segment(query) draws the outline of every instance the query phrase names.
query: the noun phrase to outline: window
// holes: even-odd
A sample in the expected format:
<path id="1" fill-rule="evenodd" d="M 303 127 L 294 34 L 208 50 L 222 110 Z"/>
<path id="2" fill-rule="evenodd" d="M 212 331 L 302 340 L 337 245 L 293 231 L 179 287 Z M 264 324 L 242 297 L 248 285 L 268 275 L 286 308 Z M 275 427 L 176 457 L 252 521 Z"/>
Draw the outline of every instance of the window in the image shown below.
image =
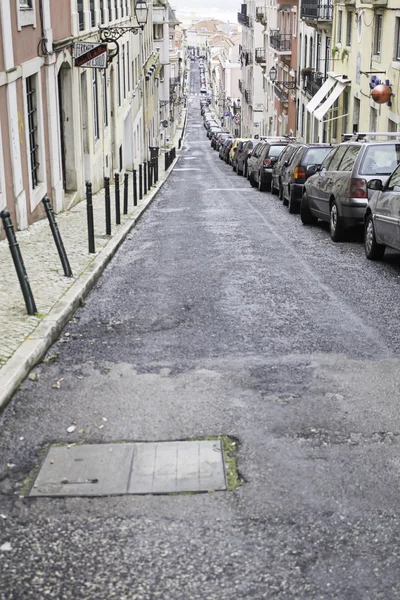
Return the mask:
<path id="1" fill-rule="evenodd" d="M 331 158 L 328 165 L 327 170 L 332 171 L 337 171 L 343 157 L 347 149 L 347 146 L 339 146 L 334 153 Z M 323 168 L 324 166 L 325 160 L 322 166 Z M 329 154 L 326 160 L 327 160 L 330 155 Z"/>
<path id="2" fill-rule="evenodd" d="M 20 8 L 27 9 L 32 9 L 33 7 L 33 0 L 20 0 Z"/>
<path id="3" fill-rule="evenodd" d="M 39 182 L 38 177 L 38 171 L 39 167 L 38 156 L 37 127 L 37 99 L 35 86 L 36 82 L 36 76 L 26 77 L 26 90 L 27 112 L 28 127 L 29 147 L 29 159 L 32 187 L 33 189 L 36 188 Z"/>
<path id="4" fill-rule="evenodd" d="M 127 42 L 126 47 L 127 67 L 127 72 L 128 88 L 128 92 L 130 91 L 131 85 L 131 81 L 130 72 L 131 74 L 130 67 L 131 69 L 130 60 L 130 51 L 129 42 Z"/>
<path id="5" fill-rule="evenodd" d="M 379 144 L 375 145 L 370 145 L 365 151 L 360 170 L 360 174 L 365 175 L 390 175 L 398 164 L 400 163 L 400 144 Z"/>
<path id="6" fill-rule="evenodd" d="M 125 14 L 127 17 L 129 13 L 128 4 L 128 0 L 125 0 Z"/>
<path id="7" fill-rule="evenodd" d="M 373 54 L 376 55 L 380 55 L 381 51 L 382 32 L 382 28 L 383 16 L 379 14 L 376 14 L 375 17 L 374 33 L 374 37 Z"/>
<path id="8" fill-rule="evenodd" d="M 108 0 L 108 21 L 109 23 L 112 19 L 112 4 L 111 0 Z"/>
<path id="9" fill-rule="evenodd" d="M 92 28 L 96 26 L 96 22 L 95 5 L 95 0 L 90 0 L 90 8 L 91 22 L 91 26 Z"/>
<path id="10" fill-rule="evenodd" d="M 103 95 L 103 108 L 104 126 L 107 127 L 108 125 L 108 106 L 107 85 L 107 72 L 105 68 L 102 72 Z"/>
<path id="11" fill-rule="evenodd" d="M 391 176 L 387 183 L 386 189 L 389 191 L 397 191 L 399 190 L 394 188 L 399 188 L 400 186 L 400 168 L 398 167 L 397 167 Z"/>
<path id="12" fill-rule="evenodd" d="M 343 11 L 339 9 L 338 14 L 337 34 L 337 42 L 340 43 L 341 43 L 342 39 L 342 27 L 343 15 Z"/>
<path id="13" fill-rule="evenodd" d="M 93 69 L 92 84 L 93 105 L 94 123 L 94 137 L 96 140 L 100 138 L 99 131 L 99 125 L 98 102 L 98 98 L 97 75 L 97 69 Z"/>
<path id="14" fill-rule="evenodd" d="M 373 132 L 377 131 L 377 124 L 378 114 L 376 109 L 371 107 L 370 112 L 370 131 Z"/>
<path id="15" fill-rule="evenodd" d="M 400 61 L 400 17 L 396 17 L 395 24 L 395 34 L 394 55 L 394 59 L 398 61 Z"/>
<path id="16" fill-rule="evenodd" d="M 117 57 L 117 75 L 118 87 L 117 91 L 118 101 L 118 105 L 121 106 L 121 81 L 120 62 L 120 54 L 118 54 Z"/>
<path id="17" fill-rule="evenodd" d="M 397 123 L 394 121 L 390 119 L 388 119 L 388 129 L 386 129 L 390 132 L 397 132 Z"/>
<path id="18" fill-rule="evenodd" d="M 347 18 L 346 37 L 346 44 L 347 46 L 351 46 L 352 31 L 352 21 L 354 13 L 352 11 L 348 11 L 347 14 Z"/>
<path id="19" fill-rule="evenodd" d="M 358 132 L 360 117 L 360 99 L 359 99 L 355 97 L 353 99 L 353 132 Z"/>
<path id="20" fill-rule="evenodd" d="M 123 89 L 123 94 L 124 100 L 126 97 L 126 78 L 125 73 L 126 63 L 125 50 L 125 46 L 123 43 L 122 48 L 122 69 Z"/>
<path id="21" fill-rule="evenodd" d="M 356 159 L 360 150 L 360 146 L 352 145 L 353 146 L 349 146 L 347 151 L 340 165 L 340 170 L 343 171 L 351 171 L 353 168 Z"/>
<path id="22" fill-rule="evenodd" d="M 79 29 L 80 31 L 84 30 L 84 15 L 83 4 L 83 0 L 78 0 L 77 3 L 78 14 L 79 24 Z"/>
<path id="23" fill-rule="evenodd" d="M 100 20 L 101 24 L 104 24 L 104 0 L 99 0 L 100 16 Z"/>
<path id="24" fill-rule="evenodd" d="M 292 13 L 293 17 L 292 31 L 293 37 L 296 37 L 297 35 L 297 11 L 295 11 Z"/>

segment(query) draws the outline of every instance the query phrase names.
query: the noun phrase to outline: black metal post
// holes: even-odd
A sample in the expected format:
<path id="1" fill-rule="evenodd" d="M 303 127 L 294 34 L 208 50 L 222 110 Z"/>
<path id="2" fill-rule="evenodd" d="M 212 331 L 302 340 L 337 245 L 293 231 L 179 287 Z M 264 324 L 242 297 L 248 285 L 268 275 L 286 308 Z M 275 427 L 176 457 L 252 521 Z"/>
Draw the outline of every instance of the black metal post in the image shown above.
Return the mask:
<path id="1" fill-rule="evenodd" d="M 119 177 L 119 173 L 115 173 L 114 177 L 115 179 L 115 199 L 116 221 L 116 225 L 120 225 L 121 221 L 120 200 L 120 196 Z"/>
<path id="2" fill-rule="evenodd" d="M 165 171 L 167 171 L 169 167 L 169 152 L 168 150 L 165 154 Z"/>
<path id="3" fill-rule="evenodd" d="M 133 197 L 134 201 L 132 205 L 137 206 L 137 172 L 135 168 L 133 171 Z"/>
<path id="4" fill-rule="evenodd" d="M 142 168 L 142 164 L 140 164 L 139 167 L 139 200 L 142 200 L 143 196 L 143 181 Z"/>
<path id="5" fill-rule="evenodd" d="M 92 183 L 86 181 L 86 190 L 87 212 L 88 236 L 88 243 L 89 253 L 95 253 L 94 227 L 93 207 L 92 194 Z"/>
<path id="6" fill-rule="evenodd" d="M 148 186 L 149 192 L 152 186 L 152 161 L 150 158 L 148 161 Z"/>
<path id="7" fill-rule="evenodd" d="M 64 272 L 65 277 L 72 277 L 73 275 L 69 262 L 62 239 L 58 227 L 50 201 L 48 197 L 44 197 L 42 201 L 44 205 L 46 213 L 49 223 L 50 227 L 56 246 L 61 262 Z"/>
<path id="8" fill-rule="evenodd" d="M 128 212 L 128 190 L 129 174 L 127 173 L 125 173 L 124 178 L 124 198 L 123 213 L 125 216 Z"/>
<path id="9" fill-rule="evenodd" d="M 34 315 L 37 311 L 35 301 L 31 289 L 29 281 L 24 264 L 13 226 L 9 211 L 3 210 L 0 215 L 9 245 L 12 257 L 19 281 L 26 306 L 27 312 L 30 315 Z"/>
<path id="10" fill-rule="evenodd" d="M 144 195 L 148 194 L 147 193 L 147 161 L 144 161 L 143 166 L 143 179 Z"/>
<path id="11" fill-rule="evenodd" d="M 158 155 L 155 159 L 155 184 L 157 184 L 159 175 L 159 162 Z"/>
<path id="12" fill-rule="evenodd" d="M 109 176 L 104 178 L 105 192 L 105 206 L 106 228 L 106 234 L 107 236 L 111 235 L 112 231 L 111 220 L 111 210 L 110 187 L 110 180 Z"/>

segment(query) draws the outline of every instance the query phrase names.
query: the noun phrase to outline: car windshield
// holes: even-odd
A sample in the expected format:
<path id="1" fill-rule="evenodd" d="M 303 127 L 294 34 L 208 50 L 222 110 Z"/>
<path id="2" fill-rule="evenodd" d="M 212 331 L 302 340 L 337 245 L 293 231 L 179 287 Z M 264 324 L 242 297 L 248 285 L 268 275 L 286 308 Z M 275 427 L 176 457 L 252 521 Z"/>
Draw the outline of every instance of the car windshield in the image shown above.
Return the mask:
<path id="1" fill-rule="evenodd" d="M 323 147 L 319 148 L 310 148 L 306 153 L 303 159 L 303 164 L 308 165 L 316 164 L 320 165 L 323 161 L 326 155 L 331 151 L 331 147 Z"/>
<path id="2" fill-rule="evenodd" d="M 271 146 L 269 150 L 268 156 L 271 157 L 278 157 L 285 148 L 287 146 L 285 145 L 281 146 Z"/>
<path id="3" fill-rule="evenodd" d="M 364 154 L 359 173 L 363 175 L 390 175 L 400 162 L 400 144 L 380 144 L 378 145 L 372 145 L 367 148 Z"/>

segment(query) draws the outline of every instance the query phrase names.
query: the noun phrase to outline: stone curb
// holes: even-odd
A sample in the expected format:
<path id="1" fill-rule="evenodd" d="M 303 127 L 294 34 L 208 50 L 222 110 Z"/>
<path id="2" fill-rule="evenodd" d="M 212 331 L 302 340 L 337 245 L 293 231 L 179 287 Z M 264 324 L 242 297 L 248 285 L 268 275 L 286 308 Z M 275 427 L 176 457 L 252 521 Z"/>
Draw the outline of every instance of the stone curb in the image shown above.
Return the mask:
<path id="1" fill-rule="evenodd" d="M 0 412 L 4 409 L 13 396 L 19 386 L 24 380 L 35 365 L 41 361 L 50 347 L 57 339 L 65 325 L 94 286 L 106 267 L 113 257 L 127 236 L 137 223 L 157 195 L 172 172 L 179 158 L 179 155 L 166 173 L 164 178 L 145 200 L 145 204 L 140 207 L 138 214 L 123 225 L 89 265 L 78 279 L 57 302 L 46 317 L 42 320 L 31 335 L 21 345 L 7 362 L 0 370 Z"/>

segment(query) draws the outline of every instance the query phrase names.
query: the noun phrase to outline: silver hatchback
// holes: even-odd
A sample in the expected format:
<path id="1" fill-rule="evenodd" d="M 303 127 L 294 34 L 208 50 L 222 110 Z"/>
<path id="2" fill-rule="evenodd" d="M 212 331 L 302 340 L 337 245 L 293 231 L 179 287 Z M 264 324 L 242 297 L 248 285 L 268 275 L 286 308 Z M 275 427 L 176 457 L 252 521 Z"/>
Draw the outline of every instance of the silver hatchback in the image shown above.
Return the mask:
<path id="1" fill-rule="evenodd" d="M 369 199 L 373 193 L 367 184 L 370 180 L 378 178 L 384 184 L 394 169 L 400 162 L 400 142 L 392 141 L 367 141 L 361 138 L 354 141 L 341 143 L 328 154 L 320 167 L 316 166 L 317 172 L 307 180 L 301 203 L 300 213 L 302 222 L 306 224 L 313 224 L 319 219 L 329 222 L 330 226 L 330 234 L 333 241 L 340 241 L 346 228 L 363 224 L 366 207 Z M 389 135 L 387 134 L 373 134 L 377 135 Z"/>

